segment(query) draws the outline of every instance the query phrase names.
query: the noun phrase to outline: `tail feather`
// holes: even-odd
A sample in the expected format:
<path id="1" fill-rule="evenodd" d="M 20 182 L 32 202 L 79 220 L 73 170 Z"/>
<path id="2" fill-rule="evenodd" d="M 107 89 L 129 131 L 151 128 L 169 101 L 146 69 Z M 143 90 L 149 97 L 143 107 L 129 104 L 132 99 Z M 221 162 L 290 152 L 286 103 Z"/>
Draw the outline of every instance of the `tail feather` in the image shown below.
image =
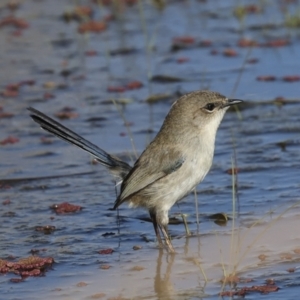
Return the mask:
<path id="1" fill-rule="evenodd" d="M 40 125 L 43 129 L 72 144 L 93 155 L 98 161 L 109 169 L 114 175 L 124 179 L 131 169 L 131 166 L 125 162 L 109 154 L 102 149 L 87 140 L 74 132 L 48 116 L 37 110 L 29 106 L 30 115 L 34 121 Z"/>

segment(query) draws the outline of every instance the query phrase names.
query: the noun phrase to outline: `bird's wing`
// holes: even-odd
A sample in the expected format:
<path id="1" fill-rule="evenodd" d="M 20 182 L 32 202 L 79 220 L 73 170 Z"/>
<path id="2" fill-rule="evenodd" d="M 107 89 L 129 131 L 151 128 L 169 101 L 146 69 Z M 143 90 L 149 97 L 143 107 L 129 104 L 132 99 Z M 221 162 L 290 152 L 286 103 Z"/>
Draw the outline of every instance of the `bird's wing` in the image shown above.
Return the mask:
<path id="1" fill-rule="evenodd" d="M 114 209 L 118 207 L 122 203 L 129 199 L 130 196 L 142 190 L 152 184 L 156 181 L 178 170 L 184 163 L 185 159 L 182 153 L 179 151 L 169 147 L 164 148 L 168 150 L 162 150 L 157 152 L 153 151 L 146 153 L 151 155 L 145 155 L 145 151 L 141 156 L 127 176 L 123 182 L 120 195 L 115 202 Z"/>

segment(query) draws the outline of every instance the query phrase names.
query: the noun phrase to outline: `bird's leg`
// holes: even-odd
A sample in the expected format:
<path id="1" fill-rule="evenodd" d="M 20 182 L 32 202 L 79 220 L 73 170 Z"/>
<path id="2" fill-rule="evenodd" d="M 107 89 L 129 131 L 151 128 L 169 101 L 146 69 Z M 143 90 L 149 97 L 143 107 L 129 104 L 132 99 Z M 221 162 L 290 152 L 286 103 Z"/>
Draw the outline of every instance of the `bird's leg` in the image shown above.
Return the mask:
<path id="1" fill-rule="evenodd" d="M 165 243 L 169 252 L 171 253 L 175 253 L 175 251 L 172 244 L 169 236 L 168 233 L 167 225 L 158 224 L 165 239 Z"/>
<path id="2" fill-rule="evenodd" d="M 158 226 L 156 213 L 152 212 L 149 212 L 151 220 L 152 220 L 154 229 L 157 239 L 159 246 L 159 247 L 163 248 L 163 246 L 164 246 L 160 235 L 159 228 Z"/>

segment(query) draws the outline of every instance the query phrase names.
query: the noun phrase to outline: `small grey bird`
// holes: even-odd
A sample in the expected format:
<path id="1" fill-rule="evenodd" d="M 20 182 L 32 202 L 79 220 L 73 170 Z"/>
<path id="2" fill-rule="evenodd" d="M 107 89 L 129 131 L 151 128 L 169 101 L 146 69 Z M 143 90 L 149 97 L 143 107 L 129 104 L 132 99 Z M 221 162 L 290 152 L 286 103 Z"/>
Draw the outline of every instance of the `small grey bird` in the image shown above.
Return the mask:
<path id="1" fill-rule="evenodd" d="M 234 99 L 229 99 L 218 93 L 204 90 L 189 93 L 179 98 L 172 106 L 160 130 L 154 139 L 147 147 L 132 167 L 125 162 L 111 155 L 59 123 L 34 108 L 28 108 L 32 117 L 42 128 L 68 142 L 77 146 L 91 154 L 102 164 L 108 168 L 114 175 L 120 177 L 122 181 L 120 193 L 115 202 L 113 209 L 117 208 L 124 202 L 128 202 L 130 207 L 142 207 L 148 210 L 152 221 L 159 245 L 163 245 L 159 231 L 163 234 L 167 249 L 171 252 L 175 252 L 168 234 L 167 226 L 169 221 L 168 214 L 171 207 L 185 196 L 198 184 L 204 179 L 212 164 L 217 130 L 222 119 L 229 106 L 242 102 L 242 100 Z"/>

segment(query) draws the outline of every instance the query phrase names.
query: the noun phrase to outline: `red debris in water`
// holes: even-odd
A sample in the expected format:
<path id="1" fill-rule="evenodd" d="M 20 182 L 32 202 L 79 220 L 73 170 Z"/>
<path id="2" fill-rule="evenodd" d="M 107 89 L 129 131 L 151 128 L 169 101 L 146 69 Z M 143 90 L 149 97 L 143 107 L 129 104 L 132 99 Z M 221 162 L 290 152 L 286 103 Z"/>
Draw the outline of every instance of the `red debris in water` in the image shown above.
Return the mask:
<path id="1" fill-rule="evenodd" d="M 92 16 L 92 12 L 93 14 L 92 8 L 88 6 L 78 6 L 74 9 L 73 13 L 75 13 L 73 14 L 80 18 L 88 18 L 86 17 L 91 18 Z"/>
<path id="2" fill-rule="evenodd" d="M 31 80 L 33 79 L 29 80 L 24 80 L 18 83 L 19 87 L 20 86 L 26 85 L 31 86 L 35 85 L 36 81 L 35 83 L 35 80 Z"/>
<path id="3" fill-rule="evenodd" d="M 294 273 L 296 269 L 294 268 L 290 268 L 286 270 L 288 271 L 286 272 L 293 273 Z"/>
<path id="4" fill-rule="evenodd" d="M 98 54 L 99 53 L 95 50 L 89 50 L 85 52 L 85 55 L 88 56 L 97 56 Z"/>
<path id="5" fill-rule="evenodd" d="M 258 5 L 251 4 L 253 5 L 247 5 L 244 7 L 246 12 L 249 13 L 258 13 L 262 10 L 261 9 Z"/>
<path id="6" fill-rule="evenodd" d="M 14 144 L 19 142 L 19 138 L 13 137 L 14 136 L 11 136 L 7 137 L 8 138 L 2 140 L 1 142 L 0 140 L 0 145 Z"/>
<path id="7" fill-rule="evenodd" d="M 18 30 L 15 30 L 10 34 L 15 37 L 19 37 L 23 35 L 23 31 L 20 29 L 16 29 Z"/>
<path id="8" fill-rule="evenodd" d="M 183 63 L 188 62 L 190 59 L 187 57 L 181 57 L 177 58 L 176 62 L 180 64 Z"/>
<path id="9" fill-rule="evenodd" d="M 143 85 L 140 81 L 131 81 L 133 82 L 129 82 L 126 86 L 127 89 L 131 90 L 136 89 L 138 89 L 144 86 Z"/>
<path id="10" fill-rule="evenodd" d="M 14 97 L 18 96 L 19 92 L 19 86 L 21 85 L 17 84 L 10 84 L 5 87 L 4 91 L 1 92 L 1 95 L 5 97 Z"/>
<path id="11" fill-rule="evenodd" d="M 256 79 L 259 81 L 274 81 L 278 79 L 274 76 L 272 75 L 266 75 L 264 76 L 258 76 Z"/>
<path id="12" fill-rule="evenodd" d="M 244 38 L 240 39 L 238 42 L 238 46 L 241 47 L 251 47 L 258 46 L 258 43 L 256 41 Z"/>
<path id="13" fill-rule="evenodd" d="M 171 47 L 172 51 L 177 51 L 181 49 L 189 48 L 190 47 L 195 46 L 195 38 L 190 36 L 179 36 L 181 37 L 177 37 L 173 38 L 172 42 L 172 46 Z"/>
<path id="14" fill-rule="evenodd" d="M 82 207 L 77 205 L 71 204 L 67 202 L 66 202 L 59 204 L 55 204 L 50 207 L 58 214 L 72 213 L 77 212 L 83 209 L 82 208 Z"/>
<path id="15" fill-rule="evenodd" d="M 139 81 L 133 81 L 131 82 L 130 82 L 124 86 L 108 86 L 107 91 L 110 92 L 116 92 L 120 93 L 124 92 L 128 90 L 138 89 L 142 87 L 143 87 L 143 83 Z"/>
<path id="16" fill-rule="evenodd" d="M 225 172 L 230 175 L 236 174 L 240 172 L 240 169 L 238 168 L 232 168 L 230 169 L 229 169 Z"/>
<path id="17" fill-rule="evenodd" d="M 2 92 L 1 93 L 2 96 L 5 97 L 14 97 L 18 96 L 19 92 L 18 94 L 18 91 L 12 90 L 6 90 L 8 89 L 5 90 Z"/>
<path id="18" fill-rule="evenodd" d="M 282 79 L 284 80 L 282 81 L 289 82 L 295 82 L 300 81 L 300 76 L 298 75 L 292 75 L 288 76 L 284 76 Z"/>
<path id="19" fill-rule="evenodd" d="M 71 119 L 76 118 L 78 117 L 78 113 L 74 112 L 59 112 L 55 114 L 56 117 L 60 119 Z"/>
<path id="20" fill-rule="evenodd" d="M 244 296 L 249 293 L 252 292 L 259 292 L 263 294 L 266 294 L 271 292 L 275 292 L 279 290 L 279 287 L 274 284 L 276 283 L 272 284 L 268 284 L 260 286 L 244 287 L 243 287 L 240 289 L 232 290 L 228 291 L 224 291 L 220 293 L 220 296 L 225 296 L 229 297 L 238 296 Z"/>
<path id="21" fill-rule="evenodd" d="M 78 117 L 78 113 L 77 113 L 73 111 L 74 109 L 70 107 L 64 107 L 62 110 L 56 113 L 55 114 L 56 117 L 60 119 L 71 119 L 76 118 Z"/>
<path id="22" fill-rule="evenodd" d="M 20 86 L 20 84 L 18 83 L 13 83 L 15 84 L 10 84 L 6 85 L 5 89 L 7 90 L 18 91 Z"/>
<path id="23" fill-rule="evenodd" d="M 55 95 L 51 93 L 47 92 L 45 92 L 43 96 L 43 99 L 47 100 L 55 98 Z"/>
<path id="24" fill-rule="evenodd" d="M 244 290 L 233 290 L 229 291 L 224 291 L 220 293 L 220 296 L 223 297 L 231 297 L 235 296 L 244 297 L 246 293 Z"/>
<path id="25" fill-rule="evenodd" d="M 9 2 L 8 0 L 7 7 L 7 8 L 11 10 L 12 11 L 14 11 L 20 7 L 20 2 L 17 0 L 10 0 Z"/>
<path id="26" fill-rule="evenodd" d="M 290 40 L 286 39 L 277 39 L 275 40 L 269 41 L 261 45 L 261 46 L 268 47 L 280 47 L 290 45 Z"/>
<path id="27" fill-rule="evenodd" d="M 14 114 L 13 113 L 3 112 L 0 110 L 0 119 L 5 118 L 10 118 L 14 116 Z"/>
<path id="28" fill-rule="evenodd" d="M 0 189 L 9 189 L 12 187 L 6 184 L 4 185 L 0 183 Z"/>
<path id="29" fill-rule="evenodd" d="M 244 287 L 243 290 L 245 290 L 247 292 L 259 292 L 264 294 L 272 292 L 275 292 L 279 290 L 279 287 L 275 285 L 262 285 L 264 286 L 260 286 Z"/>
<path id="30" fill-rule="evenodd" d="M 105 22 L 109 22 L 115 20 L 115 16 L 113 14 L 109 14 L 105 16 L 104 15 L 104 20 Z"/>
<path id="31" fill-rule="evenodd" d="M 106 23 L 101 21 L 96 21 L 90 20 L 92 21 L 88 21 L 79 25 L 78 30 L 78 32 L 83 34 L 84 33 L 88 32 L 99 33 L 105 30 L 106 28 Z"/>
<path id="32" fill-rule="evenodd" d="M 229 49 L 225 49 L 223 52 L 223 55 L 227 57 L 233 57 L 238 56 L 237 50 L 236 52 L 234 49 L 228 48 Z"/>
<path id="33" fill-rule="evenodd" d="M 53 142 L 54 141 L 50 138 L 46 137 L 41 137 L 40 140 L 42 144 L 52 144 Z"/>
<path id="34" fill-rule="evenodd" d="M 5 89 L 1 92 L 1 95 L 5 97 L 15 97 L 19 95 L 19 91 L 20 87 L 26 85 L 30 85 L 30 86 L 35 84 L 35 81 L 33 80 L 23 80 L 25 81 L 21 81 L 18 83 L 14 83 L 6 85 Z"/>
<path id="35" fill-rule="evenodd" d="M 7 205 L 11 203 L 11 200 L 9 199 L 7 199 L 2 202 L 3 205 Z"/>
<path id="36" fill-rule="evenodd" d="M 107 89 L 108 92 L 117 92 L 119 93 L 124 92 L 126 91 L 126 87 L 122 86 L 108 86 Z"/>
<path id="37" fill-rule="evenodd" d="M 212 41 L 210 40 L 203 40 L 199 42 L 199 46 L 202 47 L 208 47 L 212 45 Z"/>
<path id="38" fill-rule="evenodd" d="M 109 248 L 107 249 L 99 250 L 99 254 L 104 255 L 111 254 L 115 251 L 113 249 Z"/>
<path id="39" fill-rule="evenodd" d="M 191 36 L 179 36 L 181 37 L 177 37 L 173 38 L 173 44 L 180 44 L 191 45 L 195 43 L 195 38 Z"/>
<path id="40" fill-rule="evenodd" d="M 1 20 L 0 21 L 0 28 L 6 26 L 12 26 L 18 29 L 25 29 L 29 27 L 29 26 L 28 22 L 22 19 L 14 17 L 15 16 L 9 16 L 7 17 L 6 17 Z"/>
<path id="41" fill-rule="evenodd" d="M 63 17 L 65 21 L 69 22 L 73 20 L 78 21 L 90 20 L 91 19 L 93 15 L 93 11 L 91 7 L 82 5 L 78 5 L 72 10 L 74 11 L 68 11 L 63 14 Z"/>
<path id="42" fill-rule="evenodd" d="M 51 257 L 46 257 L 44 258 L 36 256 L 29 256 L 31 257 L 23 258 L 16 262 L 7 261 L 7 260 L 0 259 L 0 273 L 6 274 L 7 273 L 13 273 L 22 277 L 20 278 L 12 278 L 11 281 L 16 283 L 21 281 L 25 278 L 29 276 L 40 276 L 44 274 L 49 267 L 51 267 L 55 260 Z"/>
<path id="43" fill-rule="evenodd" d="M 238 283 L 240 282 L 240 278 L 237 276 L 233 274 L 229 274 L 231 275 L 228 275 L 221 280 L 222 283 L 227 283 L 225 284 L 232 283 L 230 284 L 234 283 Z"/>

